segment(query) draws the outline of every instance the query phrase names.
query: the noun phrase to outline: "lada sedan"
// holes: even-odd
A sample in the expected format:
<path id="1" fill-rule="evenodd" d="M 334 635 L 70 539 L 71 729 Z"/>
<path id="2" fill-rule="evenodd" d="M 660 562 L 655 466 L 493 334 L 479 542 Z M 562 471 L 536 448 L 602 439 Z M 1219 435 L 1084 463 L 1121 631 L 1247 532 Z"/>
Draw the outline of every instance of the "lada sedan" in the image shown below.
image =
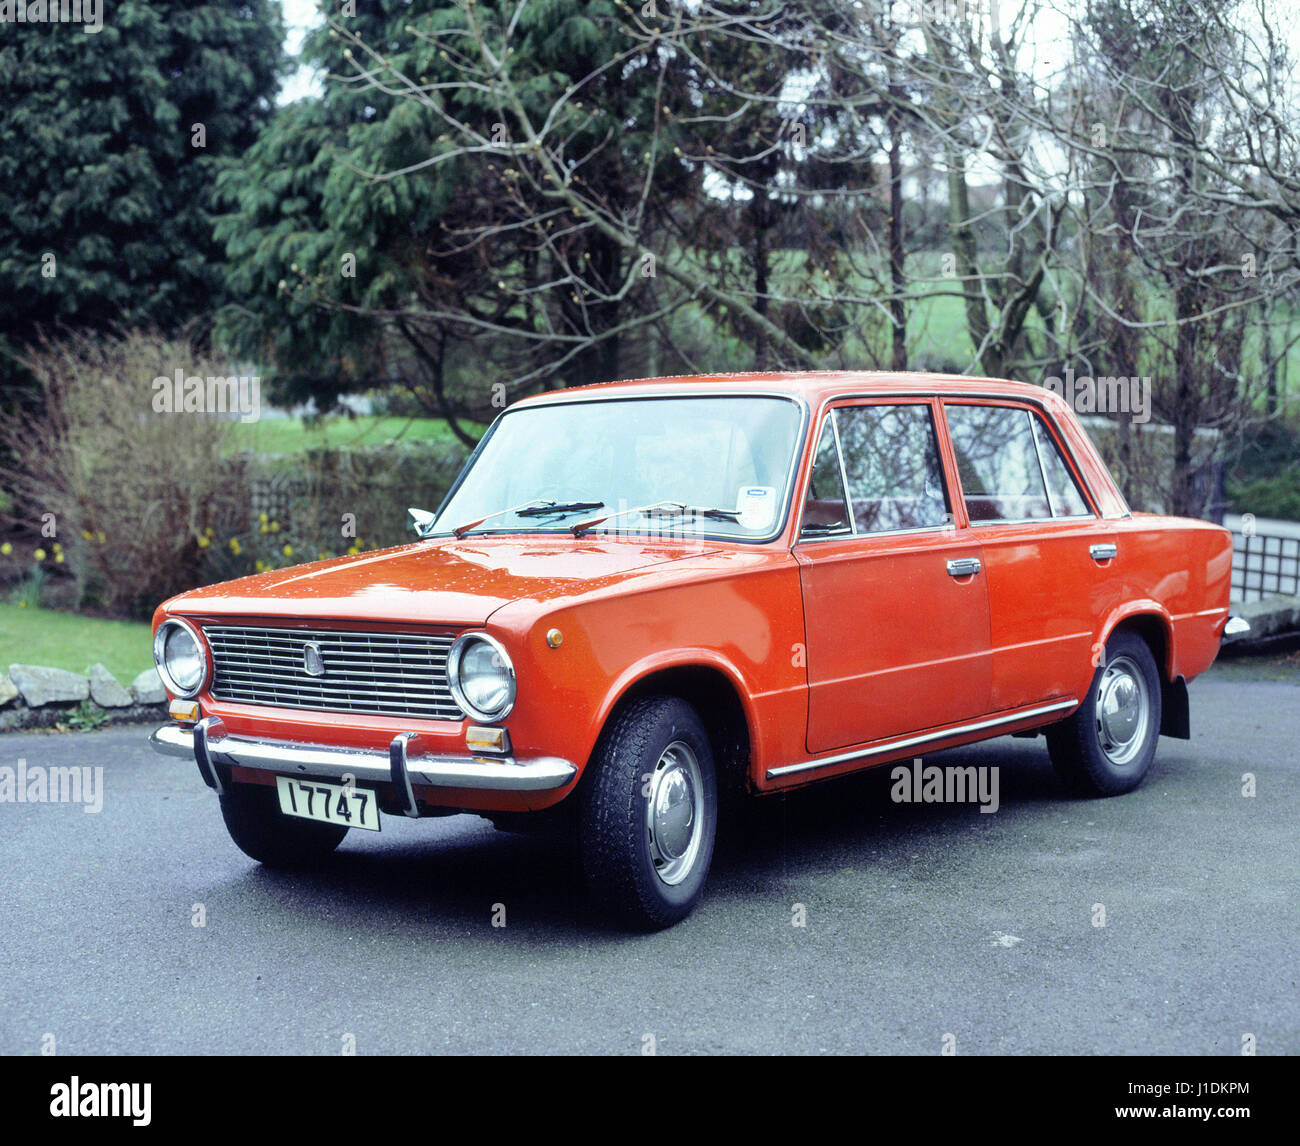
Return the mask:
<path id="1" fill-rule="evenodd" d="M 1209 522 L 1133 513 L 1068 406 L 1051 392 L 1022 383 L 910 374 L 826 373 L 668 378 L 550 392 L 518 402 L 496 418 L 437 511 L 412 510 L 413 543 L 248 577 L 180 594 L 154 614 L 154 659 L 171 698 L 171 721 L 151 736 L 159 751 L 189 758 L 216 794 L 232 840 L 255 861 L 282 866 L 318 863 L 352 830 L 380 831 L 386 814 L 417 818 L 471 811 L 511 828 L 558 822 L 576 834 L 583 876 L 597 905 L 638 928 L 663 927 L 683 918 L 701 898 L 726 800 L 773 793 L 994 736 L 1044 732 L 1052 763 L 1072 788 L 1093 798 L 1131 791 L 1146 776 L 1160 736 L 1189 736 L 1188 682 L 1212 663 L 1229 624 L 1230 534 Z"/>

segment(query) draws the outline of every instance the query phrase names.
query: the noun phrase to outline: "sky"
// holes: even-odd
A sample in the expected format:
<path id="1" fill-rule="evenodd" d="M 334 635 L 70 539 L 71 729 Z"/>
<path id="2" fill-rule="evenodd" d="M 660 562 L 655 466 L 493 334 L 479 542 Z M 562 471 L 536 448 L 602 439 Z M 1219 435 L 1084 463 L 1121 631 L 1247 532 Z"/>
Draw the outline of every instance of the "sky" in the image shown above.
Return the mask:
<path id="1" fill-rule="evenodd" d="M 289 54 L 296 56 L 300 50 L 303 37 L 307 30 L 321 22 L 323 18 L 317 7 L 317 0 L 282 0 L 287 32 L 285 46 Z M 321 83 L 317 74 L 308 68 L 300 67 L 287 80 L 276 101 L 283 105 L 303 96 L 321 91 Z"/>
<path id="2" fill-rule="evenodd" d="M 338 4 L 338 0 L 281 0 L 287 29 L 285 45 L 291 55 L 298 55 L 305 32 L 324 19 L 317 5 L 321 2 Z M 1031 49 L 1042 66 L 1051 66 L 1052 48 L 1065 42 L 1067 23 L 1049 4 L 1038 15 L 1032 26 Z M 1270 0 L 1270 6 L 1280 19 L 1280 28 L 1294 59 L 1300 59 L 1300 0 Z M 282 105 L 308 94 L 321 94 L 322 83 L 319 73 L 300 66 L 287 80 L 276 101 Z M 997 3 L 1009 12 L 1019 9 L 1019 0 L 964 0 L 973 8 L 981 4 Z M 959 0 L 898 0 L 899 3 L 928 3 L 933 7 L 956 4 Z"/>

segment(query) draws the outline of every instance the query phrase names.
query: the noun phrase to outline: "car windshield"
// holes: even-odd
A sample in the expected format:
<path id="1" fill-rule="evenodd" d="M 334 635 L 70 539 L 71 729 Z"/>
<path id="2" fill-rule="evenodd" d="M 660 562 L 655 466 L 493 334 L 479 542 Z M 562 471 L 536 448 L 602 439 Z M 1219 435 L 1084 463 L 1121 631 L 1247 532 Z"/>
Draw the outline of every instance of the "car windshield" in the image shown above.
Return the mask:
<path id="1" fill-rule="evenodd" d="M 589 532 L 707 534 L 757 540 L 775 536 L 783 519 L 802 418 L 801 408 L 789 399 L 773 396 L 703 396 L 588 400 L 519 408 L 500 417 L 467 473 L 440 511 L 432 534 L 506 532 L 564 532 L 589 521 Z"/>

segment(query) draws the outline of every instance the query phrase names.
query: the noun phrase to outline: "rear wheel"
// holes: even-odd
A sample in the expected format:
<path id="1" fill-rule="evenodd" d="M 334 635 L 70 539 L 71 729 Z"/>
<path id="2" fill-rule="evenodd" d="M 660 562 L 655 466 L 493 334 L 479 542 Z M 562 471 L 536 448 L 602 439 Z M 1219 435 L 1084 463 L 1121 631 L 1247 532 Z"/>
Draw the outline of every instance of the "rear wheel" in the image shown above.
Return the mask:
<path id="1" fill-rule="evenodd" d="M 1148 644 L 1133 632 L 1119 632 L 1106 645 L 1105 658 L 1094 677 L 1087 697 L 1071 717 L 1047 730 L 1047 744 L 1055 769 L 1072 789 L 1084 795 L 1105 796 L 1121 794 L 1137 787 L 1147 774 L 1157 746 L 1162 715 L 1160 677 Z"/>
<path id="2" fill-rule="evenodd" d="M 713 756 L 706 731 L 695 709 L 678 697 L 658 696 L 634 701 L 619 716 L 603 738 L 589 766 L 593 771 L 582 800 L 579 829 L 581 864 L 594 902 L 633 927 L 651 929 L 667 927 L 685 917 L 700 900 L 711 861 L 716 834 L 718 804 Z"/>
<path id="3" fill-rule="evenodd" d="M 275 787 L 236 783 L 220 796 L 222 816 L 232 840 L 248 856 L 267 866 L 282 868 L 304 867 L 321 860 L 336 849 L 347 833 L 347 827 L 312 822 L 288 816 L 280 812 Z"/>

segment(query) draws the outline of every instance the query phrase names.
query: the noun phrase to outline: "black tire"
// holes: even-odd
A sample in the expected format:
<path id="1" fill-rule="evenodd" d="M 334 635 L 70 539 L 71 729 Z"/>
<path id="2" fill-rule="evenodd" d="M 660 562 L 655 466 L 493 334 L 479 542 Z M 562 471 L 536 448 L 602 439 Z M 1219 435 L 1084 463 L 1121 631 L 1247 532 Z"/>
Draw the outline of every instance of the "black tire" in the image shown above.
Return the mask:
<path id="1" fill-rule="evenodd" d="M 1135 633 L 1122 631 L 1113 635 L 1105 647 L 1104 658 L 1092 681 L 1086 698 L 1068 719 L 1047 729 L 1046 740 L 1054 767 L 1066 784 L 1077 794 L 1096 797 L 1118 795 L 1137 788 L 1148 773 L 1157 745 L 1162 716 L 1160 675 L 1148 644 Z M 1132 719 L 1131 736 L 1123 737 Z"/>
<path id="2" fill-rule="evenodd" d="M 279 809 L 275 787 L 261 785 L 237 784 L 229 787 L 226 793 L 219 798 L 223 819 L 233 842 L 249 857 L 267 866 L 278 868 L 301 868 L 322 860 L 337 848 L 347 833 L 347 827 L 312 822 L 285 815 Z"/>
<path id="3" fill-rule="evenodd" d="M 636 700 L 619 713 L 603 736 L 589 765 L 591 772 L 583 788 L 578 829 L 580 861 L 593 903 L 630 927 L 646 930 L 662 929 L 683 919 L 699 902 L 707 876 L 716 836 L 718 804 L 714 763 L 709 737 L 695 709 L 679 697 L 655 696 Z M 662 811 L 654 821 L 660 828 L 658 840 L 651 825 L 651 807 Z"/>

